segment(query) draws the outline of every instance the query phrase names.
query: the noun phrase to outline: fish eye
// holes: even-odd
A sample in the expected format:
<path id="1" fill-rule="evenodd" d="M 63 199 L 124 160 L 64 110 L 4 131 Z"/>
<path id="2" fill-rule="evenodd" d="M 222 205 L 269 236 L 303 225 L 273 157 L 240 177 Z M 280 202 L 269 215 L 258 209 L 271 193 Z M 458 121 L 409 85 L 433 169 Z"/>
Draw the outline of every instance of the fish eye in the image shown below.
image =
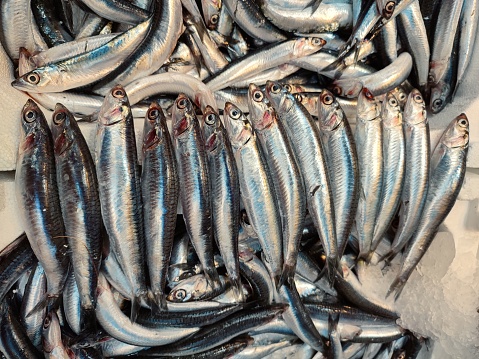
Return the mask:
<path id="1" fill-rule="evenodd" d="M 342 88 L 339 86 L 335 86 L 332 90 L 334 94 L 338 96 L 342 94 Z"/>
<path id="2" fill-rule="evenodd" d="M 26 77 L 26 79 L 27 81 L 33 84 L 38 84 L 40 80 L 40 76 L 36 73 L 34 72 L 30 74 Z"/>
<path id="3" fill-rule="evenodd" d="M 112 92 L 113 97 L 118 98 L 120 99 L 125 97 L 125 95 L 126 95 L 124 90 L 120 88 L 116 88 L 118 89 L 114 89 Z"/>
<path id="4" fill-rule="evenodd" d="M 293 91 L 292 90 L 292 89 L 291 85 L 287 84 L 283 86 L 285 87 L 284 88 L 289 92 Z"/>
<path id="5" fill-rule="evenodd" d="M 322 40 L 319 38 L 315 38 L 312 40 L 312 44 L 315 46 L 320 46 L 322 44 Z"/>
<path id="6" fill-rule="evenodd" d="M 463 118 L 459 121 L 459 125 L 462 127 L 466 128 L 468 126 L 468 122 L 467 119 Z"/>
<path id="7" fill-rule="evenodd" d="M 186 296 L 186 290 L 182 289 L 180 289 L 175 292 L 175 298 L 179 300 L 183 300 Z"/>
<path id="8" fill-rule="evenodd" d="M 271 88 L 271 91 L 274 93 L 279 93 L 281 89 L 279 85 L 277 84 L 273 84 Z"/>
<path id="9" fill-rule="evenodd" d="M 47 315 L 44 320 L 43 324 L 43 328 L 46 329 L 50 326 L 51 322 L 51 316 L 49 315 Z"/>
<path id="10" fill-rule="evenodd" d="M 218 23 L 219 19 L 219 15 L 215 14 L 211 16 L 210 20 L 211 24 L 216 25 Z"/>
<path id="11" fill-rule="evenodd" d="M 396 107 L 398 103 L 397 102 L 395 98 L 390 98 L 389 101 L 388 100 L 390 106 L 395 107 Z"/>
<path id="12" fill-rule="evenodd" d="M 400 93 L 399 98 L 400 101 L 404 101 L 406 98 L 406 94 L 404 93 Z"/>
<path id="13" fill-rule="evenodd" d="M 65 119 L 66 118 L 66 114 L 62 111 L 63 112 L 58 112 L 54 115 L 53 120 L 54 123 L 58 125 L 62 123 Z"/>
<path id="14" fill-rule="evenodd" d="M 396 5 L 395 1 L 390 1 L 386 4 L 385 8 L 385 12 L 388 14 L 391 14 L 394 10 Z"/>
<path id="15" fill-rule="evenodd" d="M 330 105 L 332 104 L 334 100 L 332 96 L 330 95 L 325 95 L 322 102 L 326 105 Z"/>
<path id="16" fill-rule="evenodd" d="M 177 103 L 177 107 L 181 109 L 183 109 L 187 107 L 187 99 L 185 98 L 181 98 Z"/>
<path id="17" fill-rule="evenodd" d="M 154 108 L 148 111 L 148 119 L 153 120 L 154 120 L 159 116 L 159 112 L 158 109 Z"/>
<path id="18" fill-rule="evenodd" d="M 205 122 L 210 125 L 213 125 L 216 121 L 216 115 L 212 113 L 208 114 L 205 118 Z"/>
<path id="19" fill-rule="evenodd" d="M 443 104 L 443 100 L 441 99 L 437 99 L 433 101 L 433 107 L 438 108 L 440 108 Z"/>
<path id="20" fill-rule="evenodd" d="M 258 90 L 254 92 L 253 97 L 254 101 L 259 102 L 261 102 L 263 100 L 263 96 L 264 97 L 262 92 Z"/>
<path id="21" fill-rule="evenodd" d="M 234 119 L 239 119 L 241 115 L 240 111 L 237 109 L 232 109 L 232 111 L 230 113 L 230 117 Z"/>
<path id="22" fill-rule="evenodd" d="M 33 110 L 29 110 L 24 114 L 24 118 L 27 123 L 31 123 L 35 121 L 37 117 L 37 112 Z"/>
<path id="23" fill-rule="evenodd" d="M 303 101 L 303 97 L 300 93 L 297 93 L 293 94 L 293 96 L 298 102 L 302 102 Z"/>
<path id="24" fill-rule="evenodd" d="M 418 103 L 422 103 L 423 101 L 423 99 L 421 95 L 420 94 L 416 94 L 414 97 L 414 100 Z"/>

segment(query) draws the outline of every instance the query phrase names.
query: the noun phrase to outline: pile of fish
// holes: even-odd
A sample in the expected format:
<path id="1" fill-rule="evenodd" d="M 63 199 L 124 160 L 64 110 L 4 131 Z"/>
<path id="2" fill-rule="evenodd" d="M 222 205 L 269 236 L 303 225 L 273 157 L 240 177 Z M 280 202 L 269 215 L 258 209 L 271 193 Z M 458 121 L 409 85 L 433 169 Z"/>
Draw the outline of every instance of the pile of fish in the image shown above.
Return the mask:
<path id="1" fill-rule="evenodd" d="M 433 0 L 302 1 L 202 0 L 200 9 L 194 0 L 113 1 L 7 0 L 2 2 L 0 41 L 18 68 L 18 78 L 11 84 L 31 96 L 21 113 L 21 134 L 15 179 L 18 214 L 25 232 L 0 253 L 0 351 L 8 358 L 99 358 L 104 357 L 257 358 L 293 355 L 303 358 L 416 358 L 426 339 L 400 326 L 394 304 L 455 202 L 464 180 L 470 123 L 464 113 L 453 119 L 431 151 L 427 110 L 438 113 L 453 96 L 470 60 L 478 22 L 477 1 L 442 2 Z M 400 257 L 401 266 L 384 299 L 363 288 L 365 270 L 368 265 L 387 266 Z M 75 118 L 96 123 L 95 149 L 91 152 Z M 134 118 L 144 117 L 141 155 L 138 159 Z M 53 111 L 50 127 L 39 105 Z"/>

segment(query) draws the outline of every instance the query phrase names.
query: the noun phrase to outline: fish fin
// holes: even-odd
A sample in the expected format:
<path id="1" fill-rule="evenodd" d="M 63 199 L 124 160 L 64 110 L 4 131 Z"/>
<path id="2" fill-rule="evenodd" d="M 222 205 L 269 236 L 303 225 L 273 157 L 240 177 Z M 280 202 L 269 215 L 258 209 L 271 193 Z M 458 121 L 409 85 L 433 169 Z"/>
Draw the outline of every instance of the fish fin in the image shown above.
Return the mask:
<path id="1" fill-rule="evenodd" d="M 292 279 L 294 282 L 295 270 L 295 266 L 287 265 L 289 264 L 284 264 L 283 269 L 283 271 L 279 280 L 277 289 L 281 288 L 281 287 L 285 282 L 289 282 L 290 283 Z"/>
<path id="2" fill-rule="evenodd" d="M 339 262 L 337 257 L 328 257 L 326 260 L 326 264 L 325 268 L 327 269 L 328 279 L 328 283 L 329 281 L 331 288 L 332 286 L 333 288 L 337 270 L 339 267 Z"/>
<path id="3" fill-rule="evenodd" d="M 93 332 L 93 333 L 97 331 L 97 324 L 95 310 L 94 308 L 82 308 L 81 315 L 81 320 L 80 324 L 81 332 Z"/>
<path id="4" fill-rule="evenodd" d="M 395 292 L 394 296 L 395 300 L 397 300 L 401 293 L 406 283 L 406 281 L 404 280 L 399 276 L 395 278 L 395 279 L 391 285 L 386 295 L 386 299 L 387 298 L 389 297 L 391 293 Z"/>
<path id="5" fill-rule="evenodd" d="M 143 294 L 138 294 L 140 295 L 135 295 L 131 300 L 131 305 L 130 322 L 135 323 L 139 313 L 141 307 L 141 303 L 142 299 L 146 296 Z M 145 299 L 149 302 L 151 301 L 147 298 Z"/>
<path id="6" fill-rule="evenodd" d="M 340 314 L 338 313 L 333 313 L 335 314 L 329 313 L 328 318 L 328 332 L 330 335 L 333 331 L 337 331 L 337 329 L 339 321 Z"/>
<path id="7" fill-rule="evenodd" d="M 167 303 L 165 294 L 161 292 L 156 292 L 152 294 L 153 298 L 149 300 L 151 308 L 152 313 L 158 315 L 162 313 L 160 312 L 168 311 Z"/>
<path id="8" fill-rule="evenodd" d="M 231 278 L 232 285 L 232 289 L 235 299 L 238 302 L 236 303 L 241 303 L 245 302 L 246 299 L 243 294 L 241 279 L 240 277 L 232 279 Z"/>
<path id="9" fill-rule="evenodd" d="M 62 297 L 61 295 L 52 295 L 47 293 L 42 300 L 39 301 L 34 307 L 26 316 L 26 318 L 30 317 L 31 315 L 36 313 L 37 312 L 46 308 L 48 312 L 52 310 L 55 310 L 59 308 L 61 303 Z"/>
<path id="10" fill-rule="evenodd" d="M 205 268 L 204 271 L 207 281 L 208 285 L 210 285 L 215 291 L 221 288 L 222 288 L 222 284 L 220 280 L 219 276 L 215 267 L 211 267 L 209 268 Z"/>

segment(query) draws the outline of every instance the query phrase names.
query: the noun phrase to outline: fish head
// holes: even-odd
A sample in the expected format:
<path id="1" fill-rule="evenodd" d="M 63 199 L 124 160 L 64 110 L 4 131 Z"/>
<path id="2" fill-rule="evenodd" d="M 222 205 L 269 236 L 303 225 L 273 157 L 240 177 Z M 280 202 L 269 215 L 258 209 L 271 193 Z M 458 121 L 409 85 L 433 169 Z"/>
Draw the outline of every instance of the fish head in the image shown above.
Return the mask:
<path id="1" fill-rule="evenodd" d="M 398 0 L 376 0 L 377 7 L 378 11 L 382 16 L 384 19 L 389 20 L 392 16 L 396 7 L 397 1 Z"/>
<path id="2" fill-rule="evenodd" d="M 143 133 L 143 152 L 154 149 L 160 144 L 162 143 L 165 135 L 165 131 L 168 131 L 166 124 L 166 119 L 162 109 L 160 105 L 153 101 L 150 105 L 145 116 L 144 126 Z"/>
<path id="3" fill-rule="evenodd" d="M 308 111 L 308 112 L 313 114 L 317 112 L 318 106 L 318 101 L 319 97 L 316 93 L 300 92 L 295 92 L 297 93 L 293 93 L 294 98 L 305 107 Z"/>
<path id="4" fill-rule="evenodd" d="M 99 123 L 104 126 L 111 126 L 126 120 L 132 120 L 132 115 L 131 110 L 126 92 L 124 88 L 120 85 L 116 85 L 107 93 L 105 97 L 102 105 L 99 111 L 98 118 Z"/>
<path id="5" fill-rule="evenodd" d="M 358 97 L 357 106 L 357 115 L 358 119 L 365 121 L 369 121 L 374 119 L 378 117 L 380 108 L 379 109 L 379 104 L 376 98 L 367 88 L 363 88 Z"/>
<path id="6" fill-rule="evenodd" d="M 427 119 L 427 115 L 424 98 L 419 90 L 413 89 L 408 96 L 408 98 L 404 110 L 403 116 L 406 123 L 412 125 L 418 124 L 425 121 Z"/>
<path id="7" fill-rule="evenodd" d="M 184 94 L 179 94 L 172 107 L 173 127 L 173 132 L 175 137 L 182 137 L 182 135 L 188 133 L 192 126 L 193 122 L 196 117 L 194 110 L 193 105 L 188 97 Z"/>
<path id="8" fill-rule="evenodd" d="M 203 297 L 209 289 L 209 287 L 205 276 L 201 274 L 198 274 L 185 279 L 172 289 L 167 298 L 170 302 L 188 302 L 193 300 L 197 300 Z"/>
<path id="9" fill-rule="evenodd" d="M 21 131 L 21 135 L 19 151 L 20 153 L 27 152 L 34 149 L 37 143 L 43 141 L 47 137 L 51 135 L 45 118 L 43 113 L 36 103 L 32 99 L 28 99 L 22 110 Z"/>
<path id="10" fill-rule="evenodd" d="M 76 124 L 74 117 L 66 107 L 59 103 L 57 103 L 55 107 L 54 113 L 52 115 L 52 123 L 51 130 L 53 138 L 54 143 L 54 147 L 55 157 L 60 156 L 66 152 L 73 144 L 75 139 L 75 135 L 73 131 L 71 126 L 75 126 Z"/>
<path id="11" fill-rule="evenodd" d="M 229 102 L 225 103 L 224 115 L 223 119 L 224 119 L 225 128 L 231 143 L 234 148 L 240 148 L 244 145 L 254 136 L 252 128 L 249 122 L 246 117 L 240 109 L 235 105 Z"/>
<path id="12" fill-rule="evenodd" d="M 58 82 L 62 80 L 61 72 L 58 66 L 54 64 L 51 64 L 35 69 L 24 74 L 15 80 L 11 83 L 12 87 L 22 91 L 31 92 L 39 92 L 51 90 L 54 91 L 55 87 L 61 84 Z"/>
<path id="13" fill-rule="evenodd" d="M 447 104 L 447 100 L 450 94 L 452 89 L 450 84 L 449 84 L 444 81 L 440 81 L 437 85 L 431 88 L 430 97 L 430 101 L 429 106 L 431 110 L 434 114 L 438 113 L 444 109 Z"/>
<path id="14" fill-rule="evenodd" d="M 463 112 L 453 120 L 448 126 L 441 137 L 442 138 L 438 141 L 449 148 L 455 148 L 459 147 L 463 148 L 467 148 L 469 141 L 469 122 L 467 117 Z"/>
<path id="15" fill-rule="evenodd" d="M 407 100 L 408 96 L 407 92 L 405 90 L 402 86 L 399 86 L 392 90 L 391 91 L 399 102 L 401 109 L 402 110 L 403 110 Z"/>
<path id="16" fill-rule="evenodd" d="M 388 92 L 385 99 L 382 104 L 381 115 L 383 122 L 383 126 L 389 128 L 403 125 L 402 124 L 402 115 L 399 102 L 393 92 Z"/>
<path id="17" fill-rule="evenodd" d="M 47 313 L 43 322 L 42 333 L 42 341 L 43 351 L 47 353 L 52 353 L 57 347 L 61 347 L 63 346 L 62 342 L 61 331 L 59 320 L 57 315 L 55 311 L 51 309 L 51 311 Z"/>
<path id="18" fill-rule="evenodd" d="M 333 93 L 337 96 L 341 96 L 351 98 L 359 97 L 359 95 L 363 89 L 362 82 L 351 79 L 336 79 L 332 84 L 330 88 Z"/>
<path id="19" fill-rule="evenodd" d="M 203 130 L 205 141 L 207 151 L 211 152 L 215 151 L 223 140 L 223 131 L 221 131 L 222 123 L 219 115 L 212 107 L 208 105 L 205 109 L 203 113 L 203 119 L 204 123 Z"/>
<path id="20" fill-rule="evenodd" d="M 292 55 L 295 57 L 301 57 L 309 55 L 314 53 L 320 50 L 327 43 L 324 39 L 317 37 L 303 37 L 295 39 L 293 46 Z"/>
<path id="21" fill-rule="evenodd" d="M 272 81 L 267 81 L 265 89 L 265 93 L 268 99 L 277 112 L 277 113 L 289 111 L 292 107 L 296 100 L 292 94 L 285 87 L 281 86 L 278 82 Z"/>
<path id="22" fill-rule="evenodd" d="M 332 131 L 339 127 L 342 122 L 345 116 L 343 111 L 332 93 L 324 88 L 319 97 L 318 104 L 318 113 L 319 123 L 321 130 L 326 131 Z"/>
<path id="23" fill-rule="evenodd" d="M 270 126 L 275 120 L 276 114 L 273 108 L 264 94 L 259 87 L 254 84 L 250 84 L 248 91 L 248 97 L 249 117 L 252 124 L 255 129 L 261 130 Z"/>
<path id="24" fill-rule="evenodd" d="M 203 13 L 204 19 L 207 27 L 211 30 L 216 30 L 219 20 L 221 10 L 222 6 L 222 0 L 202 0 L 201 2 Z"/>

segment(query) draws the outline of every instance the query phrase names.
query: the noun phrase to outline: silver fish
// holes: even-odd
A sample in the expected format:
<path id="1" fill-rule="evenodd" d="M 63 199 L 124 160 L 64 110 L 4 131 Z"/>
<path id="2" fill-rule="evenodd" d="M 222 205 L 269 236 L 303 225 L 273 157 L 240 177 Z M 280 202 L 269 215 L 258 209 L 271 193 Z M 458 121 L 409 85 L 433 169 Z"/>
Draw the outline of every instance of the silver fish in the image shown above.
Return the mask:
<path id="1" fill-rule="evenodd" d="M 396 278 L 391 285 L 387 295 L 395 291 L 395 299 L 399 296 L 406 282 L 422 258 L 434 239 L 439 227 L 451 210 L 461 189 L 465 174 L 466 163 L 469 143 L 469 122 L 465 114 L 461 114 L 454 119 L 445 130 L 432 154 L 431 161 L 431 170 L 429 186 L 424 208 L 406 253 L 400 270 Z"/>
<path id="2" fill-rule="evenodd" d="M 225 114 L 223 120 L 231 143 L 239 174 L 240 188 L 241 197 L 250 221 L 260 240 L 267 267 L 276 286 L 279 282 L 283 266 L 283 255 L 282 242 L 281 221 L 274 194 L 274 187 L 263 156 L 257 142 L 257 137 L 245 116 L 236 106 L 228 102 L 225 106 Z"/>
<path id="3" fill-rule="evenodd" d="M 165 290 L 168 269 L 172 250 L 175 231 L 179 193 L 179 179 L 173 145 L 167 126 L 166 119 L 160 106 L 152 102 L 145 117 L 143 133 L 143 159 L 141 184 L 142 188 L 143 210 L 145 233 L 146 255 L 150 278 L 150 285 L 154 299 L 154 303 L 161 309 L 166 309 Z"/>
<path id="4" fill-rule="evenodd" d="M 145 297 L 147 293 L 144 264 L 144 237 L 141 188 L 133 120 L 126 92 L 121 86 L 115 86 L 105 98 L 98 117 L 96 144 L 96 168 L 98 179 L 101 211 L 105 227 L 108 234 L 112 250 L 126 275 L 133 290 L 131 319 L 134 320 L 139 308 L 141 299 Z M 123 215 L 119 218 L 119 208 Z"/>
<path id="5" fill-rule="evenodd" d="M 279 285 L 292 279 L 295 271 L 303 227 L 303 222 L 306 212 L 306 197 L 301 173 L 292 148 L 282 123 L 278 119 L 275 111 L 260 88 L 250 83 L 248 102 L 250 114 L 250 120 L 260 144 L 272 179 L 278 209 L 281 217 L 283 244 L 283 254 L 284 260 L 282 276 Z"/>
<path id="6" fill-rule="evenodd" d="M 209 284 L 213 289 L 217 289 L 221 284 L 214 264 L 213 253 L 213 227 L 210 186 L 210 180 L 208 172 L 208 162 L 203 135 L 191 102 L 183 93 L 177 97 L 173 110 L 173 130 L 175 142 L 175 150 L 178 166 L 178 172 L 181 179 L 180 188 L 180 198 L 187 231 L 202 265 Z"/>
<path id="7" fill-rule="evenodd" d="M 320 131 L 321 141 L 323 145 L 329 172 L 335 211 L 336 229 L 338 255 L 341 257 L 345 249 L 347 242 L 356 213 L 358 203 L 359 173 L 357 152 L 353 136 L 348 120 L 339 103 L 329 91 L 323 90 L 318 101 L 318 124 Z"/>
<path id="8" fill-rule="evenodd" d="M 72 353 L 70 349 L 64 346 L 62 341 L 62 337 L 60 323 L 59 319 L 55 311 L 50 311 L 46 316 L 43 325 L 43 336 L 42 340 L 43 346 L 43 351 L 46 359 L 70 359 Z"/>

